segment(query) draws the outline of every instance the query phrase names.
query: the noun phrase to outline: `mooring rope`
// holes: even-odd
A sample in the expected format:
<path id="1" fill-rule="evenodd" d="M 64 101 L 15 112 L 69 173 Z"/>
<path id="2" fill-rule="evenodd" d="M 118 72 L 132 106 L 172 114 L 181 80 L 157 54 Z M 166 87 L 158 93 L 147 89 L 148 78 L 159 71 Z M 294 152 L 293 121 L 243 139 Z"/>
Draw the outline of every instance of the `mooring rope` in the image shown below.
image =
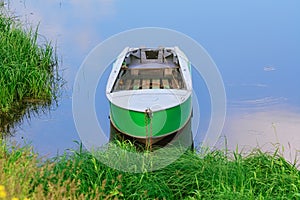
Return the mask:
<path id="1" fill-rule="evenodd" d="M 152 118 L 150 118 L 150 151 L 152 151 L 152 135 L 153 137 L 152 132 L 153 134 L 152 129 Z M 152 117 L 152 116 L 151 115 L 151 117 Z"/>
<path id="2" fill-rule="evenodd" d="M 148 107 L 145 111 L 145 123 L 146 139 L 146 149 L 149 149 L 149 147 L 151 152 L 152 148 L 152 118 L 153 114 L 151 109 L 149 108 Z M 150 126 L 150 138 L 149 135 L 149 131 L 148 127 Z"/>
<path id="3" fill-rule="evenodd" d="M 148 147 L 148 119 L 146 111 L 145 112 L 145 130 L 146 134 L 145 132 L 146 140 L 146 150 Z"/>

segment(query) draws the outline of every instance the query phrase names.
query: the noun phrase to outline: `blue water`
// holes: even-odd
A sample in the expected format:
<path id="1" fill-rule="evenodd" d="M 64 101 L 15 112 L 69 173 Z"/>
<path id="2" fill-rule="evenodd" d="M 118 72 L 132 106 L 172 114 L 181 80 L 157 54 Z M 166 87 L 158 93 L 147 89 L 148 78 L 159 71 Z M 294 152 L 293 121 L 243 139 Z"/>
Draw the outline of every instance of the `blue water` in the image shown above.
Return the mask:
<path id="1" fill-rule="evenodd" d="M 73 140 L 80 141 L 73 121 L 72 112 L 72 89 L 76 74 L 81 64 L 90 51 L 98 44 L 113 35 L 129 29 L 152 26 L 172 29 L 186 34 L 204 47 L 217 65 L 224 82 L 227 98 L 227 114 L 222 135 L 226 137 L 229 148 L 241 147 L 266 146 L 271 143 L 278 143 L 290 147 L 293 152 L 300 149 L 300 95 L 298 88 L 300 84 L 299 74 L 300 70 L 300 22 L 299 1 L 242 1 L 229 0 L 225 1 L 192 1 L 176 3 L 170 0 L 160 1 L 130 1 L 110 0 L 78 1 L 48 0 L 40 1 L 12 1 L 7 5 L 22 20 L 34 25 L 40 24 L 40 33 L 57 45 L 57 52 L 62 60 L 62 67 L 64 76 L 68 83 L 67 88 L 58 108 L 49 114 L 34 118 L 22 125 L 13 139 L 20 143 L 29 142 L 33 144 L 35 150 L 42 155 L 53 155 L 75 146 Z M 209 124 L 210 118 L 210 101 L 208 91 L 200 75 L 196 71 L 193 75 L 194 89 L 198 94 L 201 115 L 200 132 L 205 132 Z M 108 132 L 108 105 L 101 96 L 101 91 L 104 91 L 106 79 L 109 73 L 109 67 L 98 85 L 95 106 L 99 123 Z"/>

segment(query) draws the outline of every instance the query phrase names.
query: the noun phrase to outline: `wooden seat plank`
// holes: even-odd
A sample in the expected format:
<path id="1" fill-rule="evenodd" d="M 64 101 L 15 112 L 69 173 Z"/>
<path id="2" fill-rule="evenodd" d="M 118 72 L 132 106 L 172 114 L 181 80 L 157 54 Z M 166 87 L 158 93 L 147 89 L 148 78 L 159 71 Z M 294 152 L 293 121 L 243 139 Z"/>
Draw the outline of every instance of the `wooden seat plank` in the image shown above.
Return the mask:
<path id="1" fill-rule="evenodd" d="M 135 79 L 133 85 L 133 89 L 136 90 L 140 88 L 140 79 Z"/>
<path id="2" fill-rule="evenodd" d="M 150 89 L 150 79 L 144 79 L 142 82 L 142 89 Z"/>
<path id="3" fill-rule="evenodd" d="M 152 89 L 159 89 L 160 87 L 160 79 L 152 79 Z"/>
<path id="4" fill-rule="evenodd" d="M 162 81 L 163 89 L 170 89 L 170 87 L 168 79 L 163 79 Z"/>
<path id="5" fill-rule="evenodd" d="M 127 79 L 125 83 L 125 90 L 129 90 L 131 87 L 132 80 L 131 79 Z"/>

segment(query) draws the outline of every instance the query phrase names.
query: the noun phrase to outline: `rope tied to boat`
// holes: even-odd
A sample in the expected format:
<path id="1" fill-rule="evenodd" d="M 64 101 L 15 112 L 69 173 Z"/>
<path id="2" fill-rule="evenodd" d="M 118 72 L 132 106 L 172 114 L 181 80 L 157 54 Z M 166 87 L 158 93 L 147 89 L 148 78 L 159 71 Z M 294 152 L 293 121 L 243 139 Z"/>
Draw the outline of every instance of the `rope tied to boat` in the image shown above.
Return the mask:
<path id="1" fill-rule="evenodd" d="M 146 142 L 146 146 L 147 150 L 149 147 L 151 152 L 152 148 L 152 121 L 153 113 L 151 109 L 150 108 L 146 108 L 148 109 L 145 109 L 145 120 Z M 150 124 L 150 137 L 148 133 L 148 128 Z M 150 138 L 150 142 L 149 140 Z"/>

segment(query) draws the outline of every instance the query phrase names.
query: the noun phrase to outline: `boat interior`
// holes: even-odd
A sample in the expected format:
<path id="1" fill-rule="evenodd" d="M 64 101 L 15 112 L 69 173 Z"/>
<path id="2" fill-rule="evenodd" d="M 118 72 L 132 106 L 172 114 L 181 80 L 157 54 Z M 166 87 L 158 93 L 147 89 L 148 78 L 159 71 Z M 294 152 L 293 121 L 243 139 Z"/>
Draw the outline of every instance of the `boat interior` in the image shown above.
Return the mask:
<path id="1" fill-rule="evenodd" d="M 124 90 L 154 89 L 186 89 L 185 84 L 181 72 L 178 59 L 174 52 L 168 48 L 168 50 L 163 48 L 159 49 L 145 49 L 138 49 L 127 53 L 126 55 L 119 73 L 114 85 L 112 92 Z"/>

